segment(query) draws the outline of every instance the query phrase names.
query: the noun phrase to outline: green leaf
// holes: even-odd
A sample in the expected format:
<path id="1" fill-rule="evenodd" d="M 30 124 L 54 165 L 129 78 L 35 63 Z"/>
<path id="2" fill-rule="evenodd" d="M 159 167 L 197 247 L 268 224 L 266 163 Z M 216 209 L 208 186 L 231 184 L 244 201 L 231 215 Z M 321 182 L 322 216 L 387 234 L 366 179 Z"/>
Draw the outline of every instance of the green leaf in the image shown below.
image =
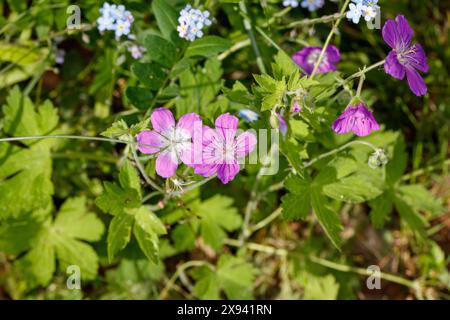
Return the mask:
<path id="1" fill-rule="evenodd" d="M 337 200 L 354 203 L 361 203 L 377 197 L 382 193 L 383 181 L 378 177 L 374 175 L 370 175 L 367 173 L 359 173 L 343 178 L 336 182 L 324 186 L 323 189 L 324 194 Z"/>
<path id="2" fill-rule="evenodd" d="M 403 137 L 399 136 L 395 143 L 393 153 L 388 162 L 386 166 L 386 178 L 392 185 L 399 180 L 405 172 L 407 165 L 408 156 L 405 149 L 405 143 Z"/>
<path id="3" fill-rule="evenodd" d="M 136 169 L 134 167 L 131 163 L 130 161 L 125 161 L 124 165 L 121 168 L 119 174 L 119 181 L 121 186 L 127 188 L 133 189 L 136 190 L 140 198 L 142 197 L 140 179 Z"/>
<path id="4" fill-rule="evenodd" d="M 135 76 L 141 81 L 143 85 L 153 90 L 157 90 L 163 85 L 166 74 L 162 68 L 158 64 L 152 63 L 142 63 L 136 62 L 132 65 L 131 69 Z"/>
<path id="5" fill-rule="evenodd" d="M 282 77 L 290 77 L 293 73 L 298 73 L 299 69 L 299 65 L 295 64 L 291 57 L 290 57 L 285 53 L 286 52 L 279 50 L 275 56 L 274 63 L 272 64 L 272 68 L 275 78 L 279 79 L 280 80 L 284 78 Z"/>
<path id="6" fill-rule="evenodd" d="M 203 267 L 198 269 L 194 273 L 194 278 L 197 280 L 194 287 L 194 292 L 196 296 L 201 299 L 208 300 L 216 300 L 220 299 L 220 287 L 219 280 L 216 273 L 208 267 Z"/>
<path id="7" fill-rule="evenodd" d="M 325 276 L 319 276 L 306 272 L 301 272 L 296 279 L 303 288 L 303 299 L 310 300 L 333 300 L 337 299 L 339 290 L 339 283 L 337 283 L 333 275 L 329 274 Z"/>
<path id="8" fill-rule="evenodd" d="M 55 140 L 48 139 L 38 141 L 29 140 L 21 142 L 29 147 L 23 148 L 16 145 L 4 143 L 0 143 L 0 156 L 2 160 L 0 164 L 0 218 L 17 217 L 25 211 L 29 212 L 42 208 L 47 207 L 50 202 L 54 189 L 51 181 L 52 167 L 52 161 L 50 150 L 55 145 Z M 56 109 L 47 101 L 37 109 L 30 99 L 22 94 L 19 87 L 11 89 L 3 107 L 4 119 L 3 131 L 10 136 L 23 136 L 46 135 L 51 134 L 57 126 L 58 118 Z"/>
<path id="9" fill-rule="evenodd" d="M 127 87 L 126 92 L 126 96 L 135 107 L 141 110 L 147 110 L 150 106 L 153 97 L 153 93 L 149 89 L 138 87 Z"/>
<path id="10" fill-rule="evenodd" d="M 439 201 L 426 189 L 421 185 L 407 185 L 405 186 L 401 186 L 397 189 L 401 194 L 402 199 L 403 199 L 413 208 L 418 211 L 428 212 L 432 214 L 433 216 L 437 216 L 443 213 L 444 209 Z"/>
<path id="11" fill-rule="evenodd" d="M 194 56 L 211 57 L 216 55 L 230 48 L 232 43 L 227 39 L 222 38 L 217 36 L 206 36 L 196 40 L 190 44 L 186 51 L 185 56 L 188 57 Z"/>
<path id="12" fill-rule="evenodd" d="M 54 222 L 54 227 L 58 229 L 58 231 L 69 237 L 77 239 L 95 242 L 95 241 L 99 241 L 104 231 L 104 226 L 101 220 L 93 213 L 88 212 L 86 208 L 86 199 L 83 197 L 78 197 L 74 198 L 70 198 L 64 202 L 60 209 L 58 214 Z"/>
<path id="13" fill-rule="evenodd" d="M 343 228 L 341 222 L 337 213 L 326 206 L 326 201 L 325 197 L 321 195 L 321 191 L 315 188 L 311 190 L 311 203 L 315 214 L 318 220 L 325 232 L 332 242 L 339 249 L 341 245 L 341 240 L 340 233 Z"/>
<path id="14" fill-rule="evenodd" d="M 428 221 L 412 208 L 402 199 L 396 196 L 394 199 L 395 208 L 399 213 L 401 217 L 409 226 L 413 231 L 417 231 L 419 235 L 425 238 L 426 236 L 425 229 L 428 225 Z"/>
<path id="15" fill-rule="evenodd" d="M 382 228 L 387 220 L 393 208 L 393 197 L 390 191 L 385 193 L 372 201 L 369 204 L 372 209 L 370 214 L 372 222 L 376 228 Z"/>
<path id="16" fill-rule="evenodd" d="M 217 59 L 213 58 L 207 60 L 204 65 L 204 67 L 199 67 L 196 71 L 187 70 L 180 74 L 180 97 L 176 102 L 177 117 L 180 117 L 184 114 L 191 112 L 198 112 L 200 110 L 207 114 L 210 110 L 201 110 L 203 109 L 210 108 L 210 103 L 217 95 L 220 90 L 222 84 L 221 79 L 223 72 L 221 66 L 221 62 Z"/>
<path id="17" fill-rule="evenodd" d="M 250 263 L 246 262 L 243 258 L 230 256 L 231 255 L 222 255 L 219 260 L 217 267 L 217 277 L 228 298 L 234 300 L 253 299 L 253 285 L 257 271 Z"/>
<path id="18" fill-rule="evenodd" d="M 282 105 L 282 99 L 284 95 L 286 89 L 286 85 L 284 80 L 276 80 L 265 74 L 261 75 L 254 75 L 254 77 L 259 86 L 254 89 L 260 94 L 262 98 L 262 102 L 261 109 L 262 111 L 271 110 L 274 106 L 278 105 Z"/>
<path id="19" fill-rule="evenodd" d="M 20 219 L 8 219 L 0 222 L 0 251 L 9 254 L 16 255 L 26 250 L 35 245 L 35 242 L 42 228 L 43 221 L 48 213 L 46 213 L 44 209 L 39 212 L 35 212 Z"/>
<path id="20" fill-rule="evenodd" d="M 162 223 L 154 213 L 150 211 L 148 207 L 142 206 L 141 208 L 134 210 L 135 223 L 134 228 L 134 234 L 137 240 L 140 247 L 146 256 L 153 262 L 157 263 L 159 258 L 159 235 L 166 234 L 166 229 Z"/>
<path id="21" fill-rule="evenodd" d="M 133 215 L 129 214 L 125 212 L 121 212 L 113 218 L 110 224 L 108 231 L 107 244 L 108 258 L 110 262 L 112 262 L 117 252 L 121 251 L 129 243 L 131 236 L 131 230 L 133 225 L 134 219 Z"/>
<path id="22" fill-rule="evenodd" d="M 310 198 L 309 193 L 305 193 L 300 195 L 290 193 L 282 197 L 283 218 L 286 220 L 292 220 L 305 219 L 310 211 Z"/>
<path id="23" fill-rule="evenodd" d="M 146 48 L 148 54 L 152 60 L 167 68 L 171 68 L 175 63 L 177 58 L 176 47 L 169 41 L 163 38 L 156 35 L 147 35 L 144 40 L 144 45 Z"/>
<path id="24" fill-rule="evenodd" d="M 95 214 L 87 212 L 84 198 L 79 197 L 77 198 L 69 198 L 64 202 L 56 216 L 55 220 L 51 221 L 50 215 L 37 214 L 41 217 L 47 217 L 46 221 L 40 224 L 39 232 L 37 236 L 33 237 L 34 243 L 31 250 L 22 258 L 16 261 L 17 266 L 27 281 L 29 288 L 33 288 L 38 285 L 48 285 L 56 268 L 55 258 L 57 257 L 60 270 L 64 272 L 69 265 L 75 265 L 80 267 L 81 275 L 82 279 L 93 279 L 97 275 L 98 263 L 98 258 L 96 253 L 91 246 L 79 240 L 96 241 L 100 239 L 104 230 L 103 223 L 97 218 Z"/>
<path id="25" fill-rule="evenodd" d="M 178 15 L 177 11 L 165 0 L 153 0 L 152 5 L 152 10 L 156 18 L 158 26 L 164 36 L 168 39 L 170 39 L 171 33 L 175 31 L 177 27 L 178 23 L 177 19 Z"/>
<path id="26" fill-rule="evenodd" d="M 175 248 L 180 252 L 189 251 L 193 249 L 195 245 L 195 243 L 196 235 L 192 227 L 188 224 L 180 224 L 175 227 L 171 233 L 171 236 L 174 243 Z"/>
<path id="27" fill-rule="evenodd" d="M 116 121 L 106 130 L 101 133 L 101 135 L 110 138 L 124 139 L 128 135 L 129 129 L 127 124 L 123 119 L 119 119 L 121 120 Z"/>
<path id="28" fill-rule="evenodd" d="M 133 166 L 127 161 L 121 169 L 119 175 L 119 184 L 112 182 L 104 182 L 104 191 L 98 198 L 97 196 L 95 203 L 100 209 L 106 213 L 109 213 L 113 215 L 117 215 L 125 212 L 126 209 L 135 208 L 139 208 L 141 205 L 141 192 L 139 176 Z"/>
<path id="29" fill-rule="evenodd" d="M 258 271 L 249 263 L 242 258 L 225 254 L 220 257 L 215 271 L 208 267 L 202 267 L 195 270 L 194 269 L 193 276 L 196 280 L 194 291 L 197 297 L 201 299 L 220 299 L 220 290 L 224 291 L 228 299 L 235 299 L 244 300 L 253 299 L 253 284 Z"/>
<path id="30" fill-rule="evenodd" d="M 236 208 L 232 207 L 233 199 L 220 195 L 216 195 L 203 202 L 194 209 L 201 218 L 200 227 L 202 236 L 205 242 L 215 249 L 217 250 L 221 248 L 226 237 L 226 231 L 233 231 L 239 228 L 242 224 L 242 220 Z"/>

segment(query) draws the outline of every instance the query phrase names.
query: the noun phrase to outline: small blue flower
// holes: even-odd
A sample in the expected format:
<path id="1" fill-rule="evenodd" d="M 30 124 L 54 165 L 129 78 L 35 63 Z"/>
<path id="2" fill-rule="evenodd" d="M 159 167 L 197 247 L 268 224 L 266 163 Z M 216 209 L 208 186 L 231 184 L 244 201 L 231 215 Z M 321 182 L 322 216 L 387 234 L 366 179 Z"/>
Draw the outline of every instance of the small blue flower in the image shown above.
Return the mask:
<path id="1" fill-rule="evenodd" d="M 130 33 L 132 24 L 134 19 L 131 13 L 122 5 L 110 4 L 106 2 L 100 9 L 101 16 L 97 19 L 98 29 L 101 32 L 106 31 L 104 30 L 114 31 L 116 38 L 120 38 L 123 35 L 127 35 Z"/>
<path id="2" fill-rule="evenodd" d="M 200 38 L 204 36 L 203 29 L 206 26 L 210 26 L 212 23 L 209 18 L 210 14 L 208 11 L 202 11 L 198 9 L 194 9 L 191 5 L 186 5 L 186 7 L 180 11 L 180 15 L 178 19 L 179 24 L 177 28 L 180 37 L 193 42 L 196 38 Z"/>
<path id="3" fill-rule="evenodd" d="M 291 7 L 295 8 L 298 7 L 299 3 L 297 0 L 284 0 L 282 4 L 283 4 L 284 7 Z"/>
<path id="4" fill-rule="evenodd" d="M 356 5 L 353 3 L 352 2 L 349 6 L 349 10 L 346 14 L 347 19 L 352 20 L 353 23 L 358 24 L 360 20 L 362 13 L 362 5 L 361 3 L 357 3 Z"/>
<path id="5" fill-rule="evenodd" d="M 303 0 L 301 4 L 302 7 L 305 8 L 309 8 L 307 9 L 311 12 L 315 11 L 320 8 L 323 7 L 324 3 L 324 0 Z"/>
<path id="6" fill-rule="evenodd" d="M 240 111 L 239 109 L 238 116 L 241 118 L 246 122 L 250 123 L 259 119 L 259 115 L 254 111 L 250 109 L 241 109 Z"/>

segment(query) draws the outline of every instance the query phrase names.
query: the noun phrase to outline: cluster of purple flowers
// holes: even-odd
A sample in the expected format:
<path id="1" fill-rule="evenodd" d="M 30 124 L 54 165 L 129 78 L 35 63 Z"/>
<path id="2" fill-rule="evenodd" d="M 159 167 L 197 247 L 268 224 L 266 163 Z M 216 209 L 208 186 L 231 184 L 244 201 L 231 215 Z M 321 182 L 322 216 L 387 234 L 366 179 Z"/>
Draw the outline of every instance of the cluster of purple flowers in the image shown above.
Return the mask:
<path id="1" fill-rule="evenodd" d="M 215 175 L 225 184 L 233 180 L 241 168 L 239 161 L 251 152 L 256 145 L 257 139 L 253 133 L 245 132 L 237 136 L 238 118 L 227 113 L 220 115 L 216 120 L 214 129 L 203 124 L 199 114 L 191 113 L 182 116 L 177 124 L 170 110 L 163 108 L 158 108 L 152 114 L 150 118 L 153 130 L 145 130 L 137 135 L 138 149 L 144 154 L 157 154 L 156 165 L 156 173 L 166 179 L 175 175 L 178 165 L 183 163 L 193 168 L 195 173 L 207 177 Z"/>
<path id="2" fill-rule="evenodd" d="M 101 16 L 97 20 L 98 30 L 102 32 L 106 30 L 114 31 L 116 38 L 120 38 L 123 35 L 127 35 L 130 33 L 131 27 L 134 21 L 132 14 L 122 5 L 110 4 L 105 2 L 100 10 Z"/>
<path id="3" fill-rule="evenodd" d="M 404 16 L 398 15 L 395 20 L 389 19 L 385 24 L 382 31 L 383 39 L 392 49 L 385 60 L 384 67 L 386 73 L 397 79 L 403 80 L 406 76 L 410 89 L 415 95 L 420 96 L 424 95 L 427 91 L 427 87 L 424 80 L 418 71 L 427 72 L 429 67 L 428 66 L 426 55 L 421 45 L 411 43 L 414 32 Z M 362 102 L 350 104 L 346 109 L 335 121 L 332 126 L 333 130 L 337 133 L 341 134 L 352 132 L 359 136 L 365 136 L 376 130 L 379 130 L 380 127 L 373 115 Z M 322 48 L 318 47 L 305 47 L 292 56 L 293 61 L 297 63 L 307 74 L 311 74 L 319 58 Z M 340 52 L 335 46 L 329 45 L 326 50 L 322 60 L 317 69 L 317 73 L 326 73 L 336 70 L 336 65 L 340 60 Z M 356 2 L 358 6 L 365 5 L 376 6 L 377 1 L 361 0 Z"/>
<path id="4" fill-rule="evenodd" d="M 180 11 L 180 15 L 178 19 L 179 24 L 177 28 L 180 37 L 190 41 L 194 41 L 197 38 L 203 37 L 203 28 L 206 26 L 210 26 L 212 23 L 208 16 L 210 15 L 209 11 L 202 11 L 198 9 L 192 8 L 192 5 L 188 5 Z"/>

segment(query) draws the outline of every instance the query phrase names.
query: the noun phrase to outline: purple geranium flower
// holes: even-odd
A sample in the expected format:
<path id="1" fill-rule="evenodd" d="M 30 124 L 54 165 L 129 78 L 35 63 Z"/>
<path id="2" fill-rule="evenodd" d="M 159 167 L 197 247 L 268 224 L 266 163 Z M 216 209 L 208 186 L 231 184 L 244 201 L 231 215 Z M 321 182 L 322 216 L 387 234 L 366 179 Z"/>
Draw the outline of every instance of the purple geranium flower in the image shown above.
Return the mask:
<path id="1" fill-rule="evenodd" d="M 317 61 L 318 61 L 322 48 L 320 47 L 309 47 L 304 48 L 293 55 L 293 59 L 295 63 L 301 67 L 307 74 L 311 74 Z M 337 47 L 333 45 L 329 45 L 326 50 L 323 58 L 317 70 L 317 73 L 325 73 L 336 70 L 336 65 L 340 60 L 340 53 Z"/>
<path id="2" fill-rule="evenodd" d="M 369 135 L 372 131 L 379 130 L 379 125 L 373 115 L 371 111 L 369 111 L 363 103 L 360 103 L 355 106 L 350 105 L 335 121 L 332 126 L 332 128 L 335 132 L 339 134 L 343 134 L 347 133 L 351 131 L 358 136 L 365 136 Z"/>
<path id="3" fill-rule="evenodd" d="M 389 53 L 384 64 L 385 72 L 395 78 L 403 80 L 406 74 L 409 86 L 413 93 L 418 96 L 424 95 L 427 91 L 427 87 L 423 79 L 417 70 L 424 72 L 428 71 L 427 57 L 421 45 L 417 44 L 411 45 L 411 40 L 413 36 L 414 32 L 406 19 L 403 15 L 398 15 L 394 21 L 391 19 L 387 20 L 382 31 L 383 39 L 392 49 Z"/>
<path id="4" fill-rule="evenodd" d="M 240 170 L 238 159 L 242 158 L 249 154 L 255 147 L 257 140 L 255 135 L 249 132 L 245 132 L 236 137 L 238 118 L 227 113 L 221 115 L 216 119 L 215 124 L 216 128 L 213 129 L 207 126 L 203 126 L 202 149 L 202 159 L 200 164 L 194 164 L 195 173 L 207 177 L 217 174 L 218 178 L 225 184 L 233 180 Z"/>
<path id="5" fill-rule="evenodd" d="M 180 162 L 182 162 L 188 165 L 192 165 L 192 160 L 193 144 L 192 139 L 194 136 L 194 131 L 202 128 L 202 124 L 200 116 L 194 113 L 190 113 L 182 116 L 176 125 L 173 115 L 170 110 L 163 108 L 158 108 L 151 114 L 151 121 L 153 128 L 152 132 L 148 130 L 140 132 L 137 136 L 138 148 L 143 154 L 152 154 L 159 153 L 156 162 L 156 173 L 162 177 L 167 178 L 174 175 Z"/>

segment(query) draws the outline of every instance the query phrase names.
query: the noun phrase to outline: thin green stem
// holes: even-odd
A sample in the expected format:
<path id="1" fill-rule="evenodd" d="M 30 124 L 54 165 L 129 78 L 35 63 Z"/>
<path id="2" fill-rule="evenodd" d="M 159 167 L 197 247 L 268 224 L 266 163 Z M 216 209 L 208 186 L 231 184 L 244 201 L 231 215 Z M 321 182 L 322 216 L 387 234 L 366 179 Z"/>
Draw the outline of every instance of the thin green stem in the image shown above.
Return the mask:
<path id="1" fill-rule="evenodd" d="M 257 42 L 255 37 L 250 19 L 248 18 L 248 14 L 247 9 L 245 4 L 245 0 L 243 0 L 239 2 L 239 7 L 243 15 L 243 21 L 244 27 L 246 30 L 248 34 L 252 44 L 252 47 L 256 57 L 256 62 L 262 74 L 263 73 L 267 73 L 266 70 Z"/>
<path id="2" fill-rule="evenodd" d="M 222 53 L 218 56 L 218 60 L 222 61 L 223 60 L 233 53 L 241 49 L 250 45 L 251 45 L 251 41 L 250 39 L 246 39 L 236 43 L 230 48 Z"/>
<path id="3" fill-rule="evenodd" d="M 279 51 L 284 51 L 281 47 L 272 40 L 260 27 L 256 26 L 255 25 L 255 30 L 271 45 Z"/>
<path id="4" fill-rule="evenodd" d="M 324 57 L 325 53 L 332 38 L 334 34 L 337 30 L 340 23 L 344 15 L 345 10 L 346 10 L 350 0 L 346 0 L 341 10 L 340 14 L 341 16 L 337 19 L 332 28 L 326 40 L 319 57 L 317 61 L 311 74 L 310 78 L 313 79 L 317 71 L 317 70 L 321 63 Z"/>
<path id="5" fill-rule="evenodd" d="M 0 142 L 8 142 L 28 140 L 51 139 L 72 139 L 79 140 L 98 141 L 115 143 L 126 144 L 130 144 L 134 145 L 137 143 L 133 142 L 129 142 L 116 139 L 107 138 L 99 137 L 79 136 L 75 135 L 40 135 L 38 136 L 28 136 L 18 137 L 0 138 Z"/>
<path id="6" fill-rule="evenodd" d="M 368 142 L 356 140 L 357 141 L 352 141 L 343 145 L 344 146 L 339 147 L 328 152 L 322 154 L 308 162 L 304 165 L 305 168 L 310 167 L 310 166 L 318 161 L 335 154 L 355 144 L 358 144 L 365 145 L 371 148 L 375 151 L 379 148 Z"/>
<path id="7" fill-rule="evenodd" d="M 205 261 L 196 260 L 192 260 L 182 264 L 178 267 L 176 271 L 169 280 L 164 288 L 161 292 L 160 295 L 160 299 L 165 299 L 167 298 L 170 291 L 174 286 L 176 281 L 180 275 L 180 274 L 185 272 L 188 269 L 194 267 L 201 267 L 206 266 L 210 268 L 212 270 L 214 270 L 214 266 L 209 263 Z"/>
<path id="8" fill-rule="evenodd" d="M 263 252 L 263 253 L 279 255 L 280 256 L 287 256 L 288 252 L 286 249 L 280 249 L 269 246 L 259 244 L 255 243 L 247 243 L 246 246 L 249 249 L 253 251 Z M 242 245 L 240 241 L 239 240 L 231 239 L 225 239 L 224 242 L 227 246 L 228 245 L 236 247 L 241 247 Z"/>
<path id="9" fill-rule="evenodd" d="M 169 195 L 170 197 L 179 196 L 184 194 L 192 190 L 197 188 L 210 181 L 216 177 L 216 175 L 212 175 L 214 176 L 209 177 L 197 182 L 186 188 L 180 191 L 170 192 Z"/>
<path id="10" fill-rule="evenodd" d="M 357 89 L 356 96 L 359 97 L 360 97 L 363 85 L 365 78 L 365 73 L 363 73 L 360 77 Z M 366 67 L 364 67 L 363 72 L 365 68 Z"/>
<path id="11" fill-rule="evenodd" d="M 268 216 L 253 226 L 249 228 L 249 232 L 252 233 L 253 233 L 258 230 L 263 228 L 269 224 L 281 215 L 282 211 L 282 209 L 283 208 L 279 207 Z"/>
<path id="12" fill-rule="evenodd" d="M 166 192 L 154 182 L 147 174 L 139 159 L 137 154 L 135 148 L 131 148 L 131 151 L 135 162 L 137 167 L 144 179 L 147 183 L 148 184 L 156 190 L 162 193 L 163 194 Z"/>
<path id="13" fill-rule="evenodd" d="M 313 256 L 309 256 L 310 260 L 313 262 L 332 269 L 343 272 L 351 272 L 359 274 L 359 275 L 368 276 L 367 270 L 362 268 L 353 267 L 346 265 L 340 264 L 320 258 Z M 420 286 L 418 282 L 405 279 L 399 276 L 387 273 L 381 272 L 379 274 L 380 278 L 388 281 L 392 282 L 412 288 L 416 290 L 420 289 Z"/>
<path id="14" fill-rule="evenodd" d="M 320 17 L 320 18 L 309 19 L 305 19 L 298 21 L 293 22 L 287 25 L 280 28 L 281 29 L 291 29 L 298 26 L 303 26 L 312 25 L 320 23 L 325 23 L 332 22 L 344 16 L 345 15 L 340 13 L 336 13 L 334 14 Z"/>
<path id="15" fill-rule="evenodd" d="M 411 179 L 411 178 L 419 176 L 433 171 L 442 169 L 443 166 L 450 166 L 450 159 L 448 159 L 435 165 L 431 165 L 427 167 L 420 169 L 417 170 L 407 174 L 402 177 L 401 180 L 404 181 Z"/>
<path id="16" fill-rule="evenodd" d="M 364 69 L 357 72 L 351 75 L 344 80 L 342 84 L 343 85 L 349 82 L 351 80 L 360 77 L 370 71 L 374 69 L 380 67 L 378 66 L 384 65 L 385 61 L 386 60 L 383 60 L 376 63 L 364 68 Z"/>

